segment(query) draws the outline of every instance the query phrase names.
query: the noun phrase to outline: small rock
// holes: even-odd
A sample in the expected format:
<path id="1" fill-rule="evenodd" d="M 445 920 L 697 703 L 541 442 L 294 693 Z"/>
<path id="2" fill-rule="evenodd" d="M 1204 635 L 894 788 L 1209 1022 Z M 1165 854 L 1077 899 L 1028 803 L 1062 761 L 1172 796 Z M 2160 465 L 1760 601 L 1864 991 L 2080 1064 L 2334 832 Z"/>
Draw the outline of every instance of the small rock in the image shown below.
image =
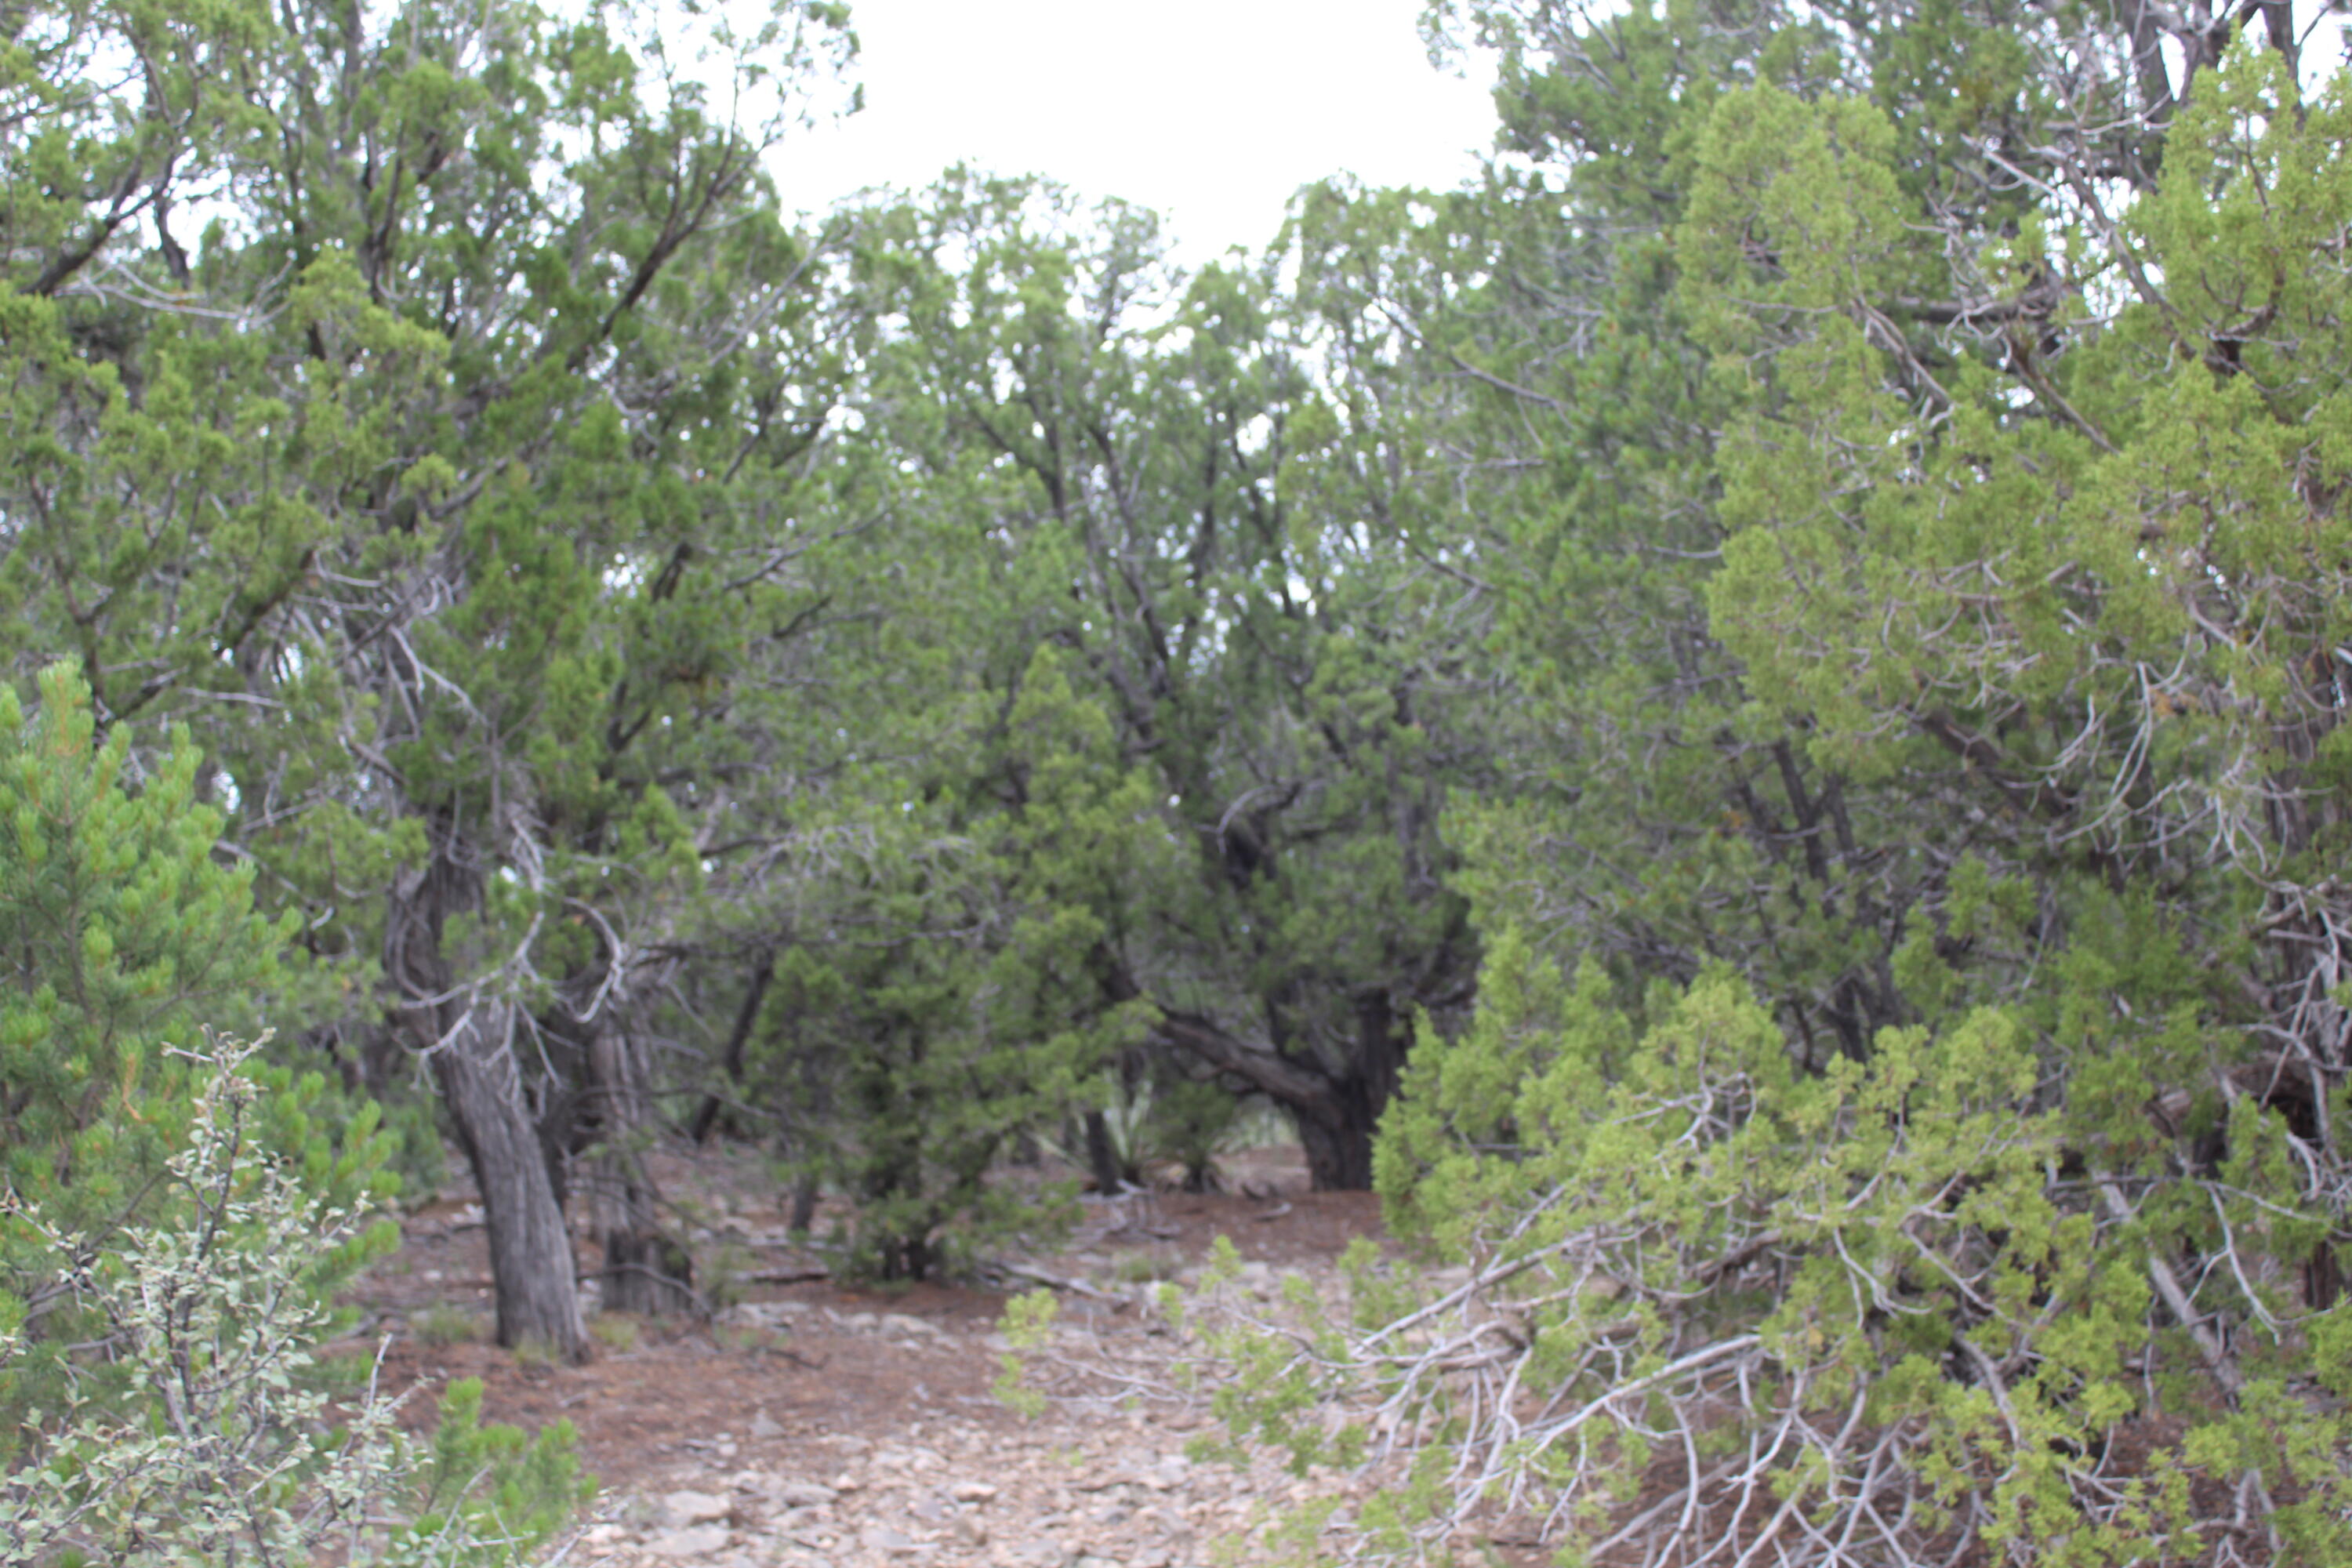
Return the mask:
<path id="1" fill-rule="evenodd" d="M 994 1499 L 998 1494 L 998 1489 L 990 1484 L 968 1481 L 956 1484 L 951 1489 L 950 1495 L 956 1501 L 970 1503 L 984 1502 Z"/>
<path id="2" fill-rule="evenodd" d="M 788 1508 L 804 1508 L 824 1506 L 834 1502 L 838 1495 L 835 1488 L 812 1482 L 788 1481 L 776 1488 L 772 1495 Z"/>
<path id="3" fill-rule="evenodd" d="M 862 1489 L 861 1484 L 857 1479 L 845 1472 L 833 1479 L 829 1484 L 832 1489 L 837 1493 L 850 1493 Z"/>
<path id="4" fill-rule="evenodd" d="M 947 1523 L 952 1515 L 950 1504 L 935 1494 L 921 1494 L 909 1502 L 908 1511 L 915 1517 L 928 1524 L 939 1525 Z"/>
<path id="5" fill-rule="evenodd" d="M 859 1537 L 860 1544 L 869 1551 L 897 1555 L 910 1555 L 921 1550 L 920 1544 L 901 1531 L 885 1526 L 873 1526 L 864 1531 Z"/>
<path id="6" fill-rule="evenodd" d="M 665 1495 L 661 1505 L 669 1522 L 677 1526 L 692 1526 L 725 1519 L 731 1512 L 732 1505 L 729 1500 L 698 1491 L 678 1491 Z"/>
<path id="7" fill-rule="evenodd" d="M 888 1313 L 880 1318 L 880 1326 L 887 1331 L 921 1337 L 935 1335 L 940 1331 L 936 1325 L 926 1320 L 904 1313 Z"/>
<path id="8" fill-rule="evenodd" d="M 984 1527 L 976 1521 L 967 1517 L 959 1517 L 954 1521 L 953 1532 L 958 1543 L 973 1549 L 987 1544 L 988 1535 Z"/>
<path id="9" fill-rule="evenodd" d="M 786 1434 L 784 1426 L 773 1419 L 763 1410 L 755 1412 L 749 1425 L 749 1436 L 753 1440 L 770 1440 L 782 1436 Z"/>
<path id="10" fill-rule="evenodd" d="M 728 1542 L 729 1533 L 724 1528 L 706 1525 L 672 1531 L 648 1543 L 645 1550 L 649 1556 L 677 1560 L 707 1556 L 724 1549 Z"/>

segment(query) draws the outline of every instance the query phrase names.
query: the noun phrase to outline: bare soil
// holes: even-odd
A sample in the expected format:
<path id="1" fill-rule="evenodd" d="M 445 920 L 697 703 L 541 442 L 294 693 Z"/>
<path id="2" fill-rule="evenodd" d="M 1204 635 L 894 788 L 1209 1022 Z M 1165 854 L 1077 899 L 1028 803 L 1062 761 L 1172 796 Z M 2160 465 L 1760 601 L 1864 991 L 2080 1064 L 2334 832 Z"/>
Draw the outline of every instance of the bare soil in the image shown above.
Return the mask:
<path id="1" fill-rule="evenodd" d="M 1008 1410 L 992 1394 L 1004 1293 L 931 1283 L 892 1292 L 859 1291 L 794 1277 L 816 1271 L 817 1260 L 793 1249 L 781 1212 L 786 1195 L 764 1186 L 754 1167 L 725 1159 L 665 1170 L 667 1191 L 686 1197 L 706 1257 L 723 1259 L 739 1299 L 705 1320 L 597 1320 L 600 1346 L 579 1368 L 535 1363 L 488 1344 L 488 1270 L 478 1210 L 462 1193 L 411 1216 L 397 1253 L 372 1268 L 356 1293 L 368 1343 L 390 1335 L 389 1385 L 416 1388 L 415 1415 L 429 1416 L 432 1392 L 456 1378 L 480 1377 L 488 1418 L 536 1428 L 567 1418 L 604 1489 L 593 1516 L 562 1544 L 566 1563 L 815 1568 L 818 1564 L 997 1564 L 997 1568 L 1191 1568 L 1274 1562 L 1312 1541 L 1319 1523 L 1344 1522 L 1348 1481 L 1188 1461 L 1189 1439 L 1206 1434 L 1200 1415 L 1089 1412 L 1057 1404 L 1033 1419 Z M 1061 1293 L 1064 1313 L 1105 1337 L 1144 1334 L 1143 1314 L 1123 1309 L 1150 1281 L 1193 1274 L 1213 1237 L 1228 1236 L 1254 1275 L 1324 1271 L 1352 1239 L 1379 1234 L 1377 1203 L 1368 1194 L 1311 1194 L 1295 1151 L 1254 1151 L 1225 1162 L 1223 1194 L 1170 1193 L 1087 1201 L 1086 1223 L 1055 1253 L 1013 1261 L 1071 1286 Z M 1340 1500 L 1339 1521 L 1318 1521 L 1310 1499 Z"/>

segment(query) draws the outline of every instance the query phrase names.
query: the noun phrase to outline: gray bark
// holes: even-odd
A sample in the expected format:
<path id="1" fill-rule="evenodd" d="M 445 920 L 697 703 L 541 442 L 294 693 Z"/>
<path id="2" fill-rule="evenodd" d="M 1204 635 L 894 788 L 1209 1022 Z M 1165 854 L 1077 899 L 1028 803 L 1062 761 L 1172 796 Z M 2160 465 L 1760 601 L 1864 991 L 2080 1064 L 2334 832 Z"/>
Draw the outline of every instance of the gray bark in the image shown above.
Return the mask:
<path id="1" fill-rule="evenodd" d="M 504 1004 L 485 1006 L 431 1058 L 437 1084 L 459 1133 L 483 1203 L 495 1290 L 497 1342 L 509 1347 L 538 1342 L 574 1363 L 585 1358 L 587 1342 L 579 1301 L 571 1237 L 547 1168 L 535 1121 L 525 1104 L 509 1040 L 489 1041 L 481 1014 L 511 1014 Z"/>
<path id="2" fill-rule="evenodd" d="M 654 1122 L 643 1055 L 626 1035 L 614 1029 L 596 1029 L 588 1050 L 600 1137 L 591 1177 L 593 1222 L 604 1255 L 603 1305 L 609 1310 L 651 1315 L 688 1312 L 697 1306 L 691 1254 L 669 1234 L 660 1220 L 658 1190 L 644 1164 L 639 1140 Z"/>
<path id="3" fill-rule="evenodd" d="M 386 974 L 397 993 L 402 1030 L 428 1060 L 474 1175 L 484 1210 L 495 1291 L 498 1342 L 504 1346 L 541 1343 L 572 1363 L 585 1359 L 587 1346 L 569 1231 L 517 1057 L 518 1031 L 528 1026 L 514 1001 L 496 995 L 488 984 L 459 984 L 443 937 L 449 918 L 478 907 L 479 880 L 457 846 L 445 838 L 428 867 L 396 879 L 386 930 Z"/>

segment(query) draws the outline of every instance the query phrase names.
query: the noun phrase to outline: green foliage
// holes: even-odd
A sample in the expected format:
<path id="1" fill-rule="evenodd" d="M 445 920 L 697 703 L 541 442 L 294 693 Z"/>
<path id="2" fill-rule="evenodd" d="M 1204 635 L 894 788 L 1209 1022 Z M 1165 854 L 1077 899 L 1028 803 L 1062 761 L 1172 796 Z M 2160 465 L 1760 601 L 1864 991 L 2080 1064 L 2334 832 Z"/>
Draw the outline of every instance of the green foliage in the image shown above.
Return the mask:
<path id="1" fill-rule="evenodd" d="M 11 1192 L 59 1226 L 80 1227 L 126 1218 L 184 1129 L 188 1074 L 163 1043 L 191 1035 L 199 1014 L 247 1007 L 278 978 L 277 953 L 289 931 L 251 910 L 252 868 L 222 867 L 212 856 L 222 816 L 193 798 L 198 760 L 184 732 L 147 779 L 129 779 L 130 731 L 120 726 L 98 747 L 89 690 L 69 666 L 57 665 L 43 673 L 40 707 L 29 723 L 13 690 L 0 693 L 0 943 L 10 970 L 0 1001 L 0 1129 Z"/>
<path id="2" fill-rule="evenodd" d="M 319 962 L 294 979 L 299 1021 L 382 1088 L 407 1047 L 451 1046 L 471 1061 L 506 1047 L 509 1026 L 561 1037 L 537 1054 L 557 1092 L 451 1099 L 457 1119 L 560 1117 L 602 1061 L 601 1104 L 639 1109 L 610 1082 L 629 1061 L 586 1050 L 629 1001 L 627 959 L 654 945 L 699 879 L 693 814 L 740 752 L 705 742 L 734 679 L 761 682 L 803 584 L 770 563 L 842 372 L 833 321 L 813 307 L 810 237 L 789 232 L 760 166 L 763 151 L 807 110 L 804 89 L 853 48 L 839 5 L 783 4 L 704 20 L 693 5 L 556 18 L 528 4 L 420 5 L 372 12 L 226 1 L 170 9 L 36 3 L 15 20 L 0 88 L 22 135 L 0 169 L 8 259 L 0 273 L 0 411 L 13 434 L 0 474 L 10 545 L 0 562 L 0 658 L 16 676 L 71 655 L 106 725 L 146 727 L 123 763 L 133 777 L 160 770 L 141 745 L 184 723 L 205 752 L 192 786 L 223 813 L 214 834 L 288 941 Z M 499 1247 L 546 1216 L 483 1180 Z M 561 1321 L 571 1264 L 550 1249 L 528 1268 Z M 506 1146 L 584 1142 L 552 1124 Z"/>
<path id="3" fill-rule="evenodd" d="M 1127 1097 L 1123 1116 L 1114 1122 L 1115 1131 L 1124 1134 L 1124 1163 L 1139 1168 L 1166 1160 L 1180 1166 L 1186 1190 L 1211 1191 L 1216 1184 L 1215 1160 L 1234 1140 L 1241 1121 L 1242 1103 L 1228 1087 L 1213 1079 L 1194 1079 L 1175 1063 L 1162 1057 L 1154 1060 L 1151 1070 Z"/>
<path id="4" fill-rule="evenodd" d="M 772 1135 L 785 1170 L 847 1202 L 845 1268 L 906 1279 L 1038 1225 L 1054 1200 L 1001 1167 L 1081 1117 L 1202 1163 L 1240 1087 L 1291 1116 L 1320 1184 L 1380 1184 L 1399 1233 L 1468 1282 L 1422 1303 L 1410 1279 L 1359 1258 L 1343 1310 L 1284 1294 L 1303 1340 L 1221 1340 L 1235 1426 L 1310 1465 L 1402 1443 L 1405 1481 L 1366 1524 L 1392 1545 L 1496 1486 L 1569 1499 L 1559 1522 L 1663 1564 L 1772 1552 L 1800 1560 L 2342 1555 L 2341 1345 L 2352 779 L 2346 89 L 2308 94 L 2292 5 L 2257 7 L 2259 40 L 2147 4 L 1845 5 L 1440 0 L 1430 19 L 1496 47 L 1506 165 L 1455 193 L 1310 189 L 1267 259 L 1179 274 L 1146 213 L 964 171 L 810 235 L 790 229 L 759 169 L 802 84 L 843 53 L 838 6 L 794 4 L 717 42 L 774 116 L 720 123 L 657 16 L 426 5 L 367 16 L 225 1 L 173 13 L 36 5 L 0 66 L 16 141 L 0 177 L 1 659 L 44 676 L 38 718 L 0 722 L 0 1131 L 16 1194 L 78 1234 L 174 1215 L 163 1160 L 194 1101 L 163 1041 L 266 1004 L 385 1065 L 428 1047 L 454 1115 L 489 1148 L 585 1150 L 611 1258 L 673 1256 L 643 1156 L 689 1089 L 693 1129 Z M 268 1080 L 272 1147 L 326 1193 L 373 1184 L 383 1132 L 291 1071 Z M 70 1377 L 72 1292 L 22 1226 L 0 1242 L 25 1380 Z M 556 1206 L 528 1157 L 483 1187 L 496 1246 Z M 533 1258 L 551 1343 L 579 1337 L 562 1246 Z M 232 210 L 190 247 L 171 224 L 200 197 Z M 713 1059 L 688 1082 L 652 1043 L 700 1040 Z M 1327 1420 L 1365 1373 L 1384 1405 Z"/>
<path id="5" fill-rule="evenodd" d="M 995 1397 L 1015 1414 L 1033 1419 L 1045 1412 L 1047 1403 L 1045 1394 L 1027 1384 L 1029 1357 L 1049 1345 L 1059 1304 L 1050 1290 L 1040 1289 L 1009 1299 L 998 1330 L 1009 1347 L 999 1354 L 999 1375 L 992 1386 Z"/>
<path id="6" fill-rule="evenodd" d="M 462 1343 L 478 1342 L 488 1338 L 488 1324 L 481 1313 L 443 1303 L 434 1303 L 413 1314 L 406 1324 L 409 1334 L 421 1344 L 437 1348 Z"/>
<path id="7" fill-rule="evenodd" d="M 854 1198 L 849 1268 L 884 1279 L 921 1279 L 982 1239 L 1050 1221 L 1052 1196 L 987 1179 L 1009 1140 L 1024 1129 L 1051 1126 L 1092 1099 L 1107 1068 L 1139 1038 L 1149 1013 L 1139 1003 L 1104 1004 L 1097 972 L 1114 925 L 1164 846 L 1145 782 L 1118 766 L 1101 715 L 1074 694 L 1052 649 L 1035 655 L 1006 705 L 1002 727 L 978 740 L 975 775 L 903 781 L 908 797 L 860 821 L 860 875 L 822 911 L 836 940 L 804 942 L 780 959 L 768 1007 L 786 1021 L 762 1062 L 772 1082 L 824 1081 L 830 1115 L 810 1134 L 803 1163 Z"/>
<path id="8" fill-rule="evenodd" d="M 1318 1182 L 1362 1184 L 1371 1125 L 1407 1036 L 1404 1011 L 1458 992 L 1473 951 L 1434 826 L 1444 788 L 1485 753 L 1474 697 L 1452 679 L 1453 663 L 1479 628 L 1449 614 L 1453 596 L 1382 550 L 1391 528 L 1370 431 L 1339 444 L 1268 268 L 1174 272 L 1150 216 L 1113 201 L 1088 213 L 1057 187 L 956 172 L 921 199 L 881 216 L 858 263 L 900 335 L 877 347 L 869 445 L 896 466 L 887 490 L 926 530 L 891 566 L 896 714 L 866 726 L 888 749 L 931 712 L 919 742 L 944 772 L 976 760 L 972 730 L 1003 721 L 1034 659 L 1048 652 L 1076 700 L 1108 724 L 1099 744 L 1131 781 L 1162 848 L 1123 886 L 1089 892 L 1104 934 L 1081 1005 L 1108 1009 L 1146 1000 L 1158 1011 L 1152 1046 L 1274 1099 L 1298 1120 Z M 963 788 L 1016 801 L 1023 787 L 979 762 Z M 984 716 L 959 710 L 974 694 L 945 672 L 966 673 L 987 694 Z M 918 585 L 935 589 L 939 608 L 909 616 L 903 600 Z"/>
<path id="9" fill-rule="evenodd" d="M 1215 1401 L 1235 1436 L 1284 1452 L 1295 1466 L 1344 1461 L 1372 1419 L 1409 1460 L 1364 1523 L 1367 1543 L 1400 1552 L 1443 1543 L 1472 1499 L 1505 1490 L 1568 1527 L 1561 1549 L 1576 1561 L 1675 1516 L 1686 1542 L 1842 1518 L 1891 1548 L 1947 1551 L 1971 1538 L 2070 1564 L 2197 1558 L 2217 1529 L 2209 1500 L 2259 1477 L 2285 1501 L 2270 1522 L 2285 1561 L 2328 1563 L 2341 1548 L 2342 1417 L 2309 1390 L 2334 1387 L 2345 1307 L 2296 1313 L 2273 1296 L 2267 1349 L 2241 1342 L 2244 1381 L 2157 1380 L 2158 1363 L 2215 1374 L 2214 1353 L 2150 1335 L 2150 1318 L 2182 1284 L 2147 1240 L 2147 1184 L 2079 1163 L 2063 1108 L 2042 1103 L 2032 1036 L 1998 1011 L 1880 1037 L 1871 1061 L 1796 1072 L 1782 1031 L 1738 978 L 1720 970 L 1649 997 L 1636 1026 L 1591 969 L 1570 984 L 1507 940 L 1475 1026 L 1458 1041 L 1425 1040 L 1382 1137 L 1382 1179 L 1393 1224 L 1465 1282 L 1435 1294 L 1362 1257 L 1351 1268 L 1352 1328 L 1305 1298 L 1289 1302 L 1297 1341 L 1239 1319 L 1206 1336 L 1233 1375 Z M 2273 1278 L 2299 1250 L 2240 1231 L 2230 1257 L 2247 1274 Z M 2134 1434 L 2182 1433 L 2119 1469 L 2115 1450 Z M 1664 1498 L 1637 1515 L 1627 1505 L 1663 1482 Z"/>
<path id="10" fill-rule="evenodd" d="M 420 1448 L 395 1424 L 398 1401 L 378 1398 L 370 1384 L 338 1426 L 315 1357 L 334 1314 L 306 1284 L 356 1250 L 382 1250 L 382 1231 L 300 1180 L 258 1142 L 272 1091 L 246 1072 L 252 1048 L 226 1043 L 187 1061 L 193 1089 L 183 1131 L 166 1168 L 189 1202 L 184 1221 L 132 1224 L 101 1244 L 19 1216 L 40 1230 L 55 1264 L 137 1397 L 126 1406 L 76 1369 L 58 1406 L 27 1413 L 30 1446 L 0 1489 L 0 1546 L 13 1562 L 89 1560 L 156 1565 L 241 1559 L 306 1562 L 331 1545 L 352 1563 L 525 1563 L 593 1489 L 579 1474 L 566 1426 L 537 1436 L 479 1422 L 479 1383 L 453 1385 L 431 1443 Z M 12 1362 L 26 1349 L 19 1321 L 0 1336 L 0 1358 Z"/>
<path id="11" fill-rule="evenodd" d="M 439 1420 L 425 1452 L 402 1456 L 408 1468 L 401 1481 L 416 1513 L 390 1538 L 384 1561 L 399 1562 L 405 1556 L 429 1560 L 522 1564 L 533 1561 L 539 1548 L 571 1521 L 594 1495 L 597 1484 L 581 1471 L 575 1453 L 576 1432 L 562 1419 L 534 1436 L 509 1425 L 480 1422 L 482 1384 L 469 1377 L 452 1384 L 443 1397 Z"/>
<path id="12" fill-rule="evenodd" d="M 1791 1561 L 1913 1560 L 1987 1546 L 2032 1562 L 2336 1558 L 2345 1446 L 2322 1349 L 2341 1333 L 2345 932 L 2344 566 L 2339 399 L 2344 86 L 2305 96 L 2291 37 L 2176 37 L 2194 78 L 2168 77 L 2141 23 L 2074 12 L 1637 8 L 1619 18 L 1507 1 L 1455 7 L 1504 49 L 1507 134 L 1551 169 L 1412 214 L 1386 194 L 1322 193 L 1301 216 L 1302 297 L 1401 325 L 1340 339 L 1362 374 L 1416 387 L 1385 433 L 1426 441 L 1452 542 L 1503 602 L 1497 650 L 1552 743 L 1529 754 L 1534 788 L 1456 795 L 1447 819 L 1486 947 L 1474 1019 L 1424 1025 L 1375 1162 L 1393 1226 L 1469 1281 L 1433 1300 L 1365 1275 L 1345 1344 L 1249 1361 L 1228 1419 L 1297 1456 L 1328 1441 L 1320 1402 L 1375 1398 L 1414 1457 L 1389 1543 L 1436 1540 L 1479 1496 L 1543 1497 L 1585 1544 L 1661 1564 L 1770 1552 Z"/>
<path id="13" fill-rule="evenodd" d="M 254 1023 L 259 1007 L 286 982 L 279 957 L 291 929 L 252 910 L 250 866 L 226 868 L 213 854 L 221 815 L 193 798 L 199 761 L 185 734 L 133 785 L 129 728 L 119 725 L 98 745 L 89 690 L 70 666 L 43 672 L 40 710 L 27 721 L 14 692 L 0 690 L 0 928 L 10 980 L 0 991 L 0 1137 L 11 1210 L 0 1222 L 0 1310 L 33 1341 L 0 1375 L 0 1408 L 21 1415 L 28 1401 L 55 1398 L 68 1345 L 87 1341 L 92 1330 L 71 1275 L 58 1272 L 52 1237 L 75 1234 L 101 1247 L 120 1227 L 189 1224 L 187 1184 L 173 1176 L 167 1160 L 186 1136 L 201 1075 L 186 1055 L 201 1015 Z M 316 1072 L 255 1060 L 246 1067 L 257 1097 L 249 1132 L 323 1202 L 355 1207 L 395 1190 L 374 1106 L 352 1102 Z M 321 1253 L 289 1283 L 320 1300 L 386 1241 L 372 1233 Z M 94 1380 L 127 1391 L 134 1380 L 121 1367 Z"/>
<path id="14" fill-rule="evenodd" d="M 598 1316 L 591 1324 L 591 1331 L 601 1343 L 615 1352 L 626 1354 L 637 1350 L 641 1342 L 642 1330 L 636 1319 L 618 1314 L 605 1313 Z"/>

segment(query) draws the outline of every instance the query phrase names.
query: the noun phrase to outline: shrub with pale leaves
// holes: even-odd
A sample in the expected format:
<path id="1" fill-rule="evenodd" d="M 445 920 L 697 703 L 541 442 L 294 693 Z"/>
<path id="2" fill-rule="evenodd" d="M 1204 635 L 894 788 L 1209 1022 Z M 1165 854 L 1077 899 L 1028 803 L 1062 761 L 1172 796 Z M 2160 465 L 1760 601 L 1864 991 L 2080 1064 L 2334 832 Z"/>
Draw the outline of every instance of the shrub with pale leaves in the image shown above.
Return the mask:
<path id="1" fill-rule="evenodd" d="M 319 1355 L 331 1310 L 307 1285 L 323 1259 L 361 1234 L 369 1219 L 304 1185 L 254 1137 L 261 1087 L 244 1072 L 253 1047 L 222 1043 L 194 1057 L 206 1080 L 168 1175 L 187 1195 L 186 1223 L 91 1237 L 61 1233 L 33 1211 L 14 1217 L 47 1239 L 61 1278 L 103 1331 L 78 1349 L 77 1364 L 115 1373 L 86 1381 L 118 1389 L 125 1369 L 142 1395 L 127 1405 L 68 1382 L 63 1408 L 35 1413 L 29 1459 L 0 1485 L 0 1561 L 37 1563 L 307 1563 L 330 1553 L 348 1564 L 491 1564 L 524 1562 L 593 1489 L 578 1471 L 568 1425 L 530 1438 L 514 1428 L 480 1425 L 478 1384 L 452 1388 L 429 1443 L 407 1436 L 395 1421 L 404 1396 L 387 1396 L 373 1378 L 346 1408 L 331 1396 Z M 23 1327 L 0 1324 L 0 1369 L 25 1352 Z"/>

